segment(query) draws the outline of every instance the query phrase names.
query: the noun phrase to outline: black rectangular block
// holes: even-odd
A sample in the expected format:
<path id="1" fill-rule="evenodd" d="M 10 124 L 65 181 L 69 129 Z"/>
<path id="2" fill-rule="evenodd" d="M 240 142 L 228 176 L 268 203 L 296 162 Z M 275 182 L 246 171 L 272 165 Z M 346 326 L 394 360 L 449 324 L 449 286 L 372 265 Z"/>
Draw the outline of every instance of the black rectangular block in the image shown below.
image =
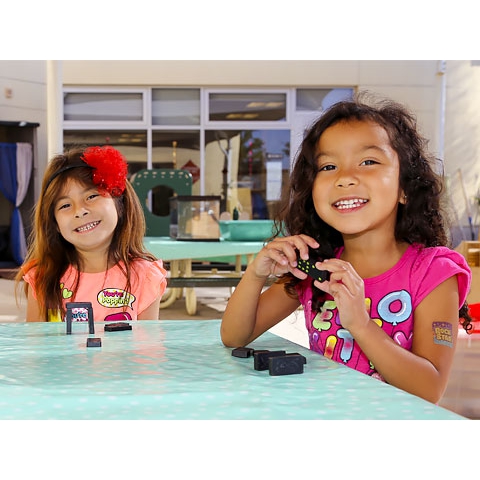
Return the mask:
<path id="1" fill-rule="evenodd" d="M 283 351 L 270 351 L 255 351 L 253 355 L 254 357 L 254 369 L 260 371 L 269 369 L 269 358 L 277 356 L 285 356 L 286 352 L 282 350 Z"/>
<path id="2" fill-rule="evenodd" d="M 247 358 L 253 355 L 254 349 L 245 347 L 239 347 L 232 350 L 232 356 L 240 358 Z"/>
<path id="3" fill-rule="evenodd" d="M 325 270 L 320 270 L 315 266 L 315 262 L 308 260 L 304 260 L 298 256 L 297 261 L 297 268 L 308 275 L 315 280 L 323 282 L 330 279 L 330 272 Z"/>
<path id="4" fill-rule="evenodd" d="M 104 328 L 104 331 L 109 332 L 115 331 L 132 330 L 132 326 L 129 324 L 125 322 L 116 322 L 114 323 L 106 324 Z"/>
<path id="5" fill-rule="evenodd" d="M 96 338 L 89 337 L 87 340 L 86 346 L 89 347 L 101 347 L 101 338 Z"/>
<path id="6" fill-rule="evenodd" d="M 269 374 L 273 376 L 296 374 L 301 374 L 304 370 L 304 364 L 306 364 L 306 357 L 296 353 L 292 353 L 282 356 L 269 357 Z"/>

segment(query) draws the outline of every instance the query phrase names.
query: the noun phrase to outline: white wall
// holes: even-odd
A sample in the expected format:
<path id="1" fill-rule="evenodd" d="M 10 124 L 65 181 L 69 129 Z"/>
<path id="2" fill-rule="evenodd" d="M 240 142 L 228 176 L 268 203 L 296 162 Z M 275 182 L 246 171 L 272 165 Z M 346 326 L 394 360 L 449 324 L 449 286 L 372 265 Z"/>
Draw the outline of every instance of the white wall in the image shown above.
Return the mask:
<path id="1" fill-rule="evenodd" d="M 37 131 L 36 165 L 33 173 L 36 192 L 38 192 L 47 158 L 47 77 L 46 62 L 42 60 L 11 60 L 7 61 L 0 61 L 0 121 L 25 121 L 39 124 Z M 11 99 L 6 94 L 7 89 L 11 91 Z"/>
<path id="2" fill-rule="evenodd" d="M 462 187 L 458 170 L 461 169 L 468 200 L 472 200 L 480 187 L 480 66 L 472 66 L 470 61 L 447 61 L 447 109 L 445 127 L 445 167 L 449 180 L 453 203 L 459 213 L 462 225 L 468 225 L 468 220 L 466 214 L 466 204 L 462 191 Z M 480 221 L 478 214 L 479 208 L 475 205 L 470 209 L 475 223 Z M 465 228 L 465 239 L 470 240 L 470 232 Z"/>

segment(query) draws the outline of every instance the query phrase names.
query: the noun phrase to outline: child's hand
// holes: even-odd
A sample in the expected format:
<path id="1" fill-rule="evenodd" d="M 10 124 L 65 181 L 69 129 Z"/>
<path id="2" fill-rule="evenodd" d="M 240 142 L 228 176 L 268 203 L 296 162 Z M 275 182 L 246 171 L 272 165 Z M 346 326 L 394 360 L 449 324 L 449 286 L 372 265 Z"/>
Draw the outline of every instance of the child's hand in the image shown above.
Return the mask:
<path id="1" fill-rule="evenodd" d="M 255 274 L 259 277 L 265 278 L 271 276 L 280 276 L 286 273 L 291 272 L 300 279 L 304 279 L 308 276 L 296 268 L 297 264 L 297 251 L 303 259 L 308 259 L 308 248 L 310 247 L 314 249 L 319 247 L 318 242 L 311 237 L 303 234 L 286 237 L 278 237 L 264 247 L 257 255 L 251 266 L 255 270 Z"/>
<path id="2" fill-rule="evenodd" d="M 316 263 L 316 267 L 322 270 L 326 270 L 330 272 L 330 281 L 321 282 L 315 281 L 314 286 L 332 295 L 337 306 L 342 327 L 350 331 L 353 336 L 355 336 L 354 330 L 364 327 L 370 320 L 366 308 L 365 299 L 364 282 L 349 262 L 334 258 Z"/>

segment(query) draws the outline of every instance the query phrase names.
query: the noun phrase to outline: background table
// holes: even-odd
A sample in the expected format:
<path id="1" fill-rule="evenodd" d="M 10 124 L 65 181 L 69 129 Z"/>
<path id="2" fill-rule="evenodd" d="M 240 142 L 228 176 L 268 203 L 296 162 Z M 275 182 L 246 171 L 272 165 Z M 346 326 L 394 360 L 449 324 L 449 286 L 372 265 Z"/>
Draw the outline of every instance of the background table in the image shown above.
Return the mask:
<path id="1" fill-rule="evenodd" d="M 219 333 L 220 320 L 145 321 L 132 322 L 132 331 L 103 332 L 103 323 L 95 323 L 96 333 L 89 336 L 87 324 L 73 324 L 72 335 L 65 335 L 65 323 L 0 323 L 0 419 L 146 419 L 180 419 L 184 420 L 207 419 L 227 420 L 242 419 L 297 419 L 465 419 L 456 414 L 337 363 L 268 332 L 251 344 L 254 349 L 284 350 L 288 353 L 300 352 L 308 360 L 303 374 L 271 377 L 267 371 L 255 371 L 252 358 L 236 358 L 231 355 L 231 350 L 221 344 Z M 101 337 L 102 347 L 85 347 L 88 336 Z"/>
<path id="2" fill-rule="evenodd" d="M 194 315 L 197 308 L 194 286 L 233 286 L 237 284 L 242 275 L 242 264 L 248 264 L 252 261 L 254 256 L 263 246 L 263 242 L 259 241 L 242 242 L 238 241 L 181 241 L 172 239 L 168 237 L 144 237 L 144 247 L 157 257 L 170 263 L 169 289 L 163 297 L 160 308 L 167 308 L 183 295 L 183 288 L 185 288 L 185 302 L 188 315 Z M 233 257 L 235 264 L 234 272 L 208 272 L 204 271 L 192 272 L 192 260 L 223 260 L 228 263 Z"/>

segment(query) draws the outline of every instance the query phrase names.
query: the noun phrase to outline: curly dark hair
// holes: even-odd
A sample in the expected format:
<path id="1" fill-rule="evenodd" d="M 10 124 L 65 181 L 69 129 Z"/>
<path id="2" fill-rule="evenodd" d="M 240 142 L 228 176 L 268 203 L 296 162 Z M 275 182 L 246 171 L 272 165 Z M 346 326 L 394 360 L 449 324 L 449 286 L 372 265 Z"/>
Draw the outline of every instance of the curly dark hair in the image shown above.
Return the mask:
<path id="1" fill-rule="evenodd" d="M 333 105 L 322 114 L 307 131 L 297 155 L 290 178 L 289 186 L 284 191 L 275 220 L 275 235 L 287 235 L 306 234 L 316 239 L 320 245 L 319 249 L 310 252 L 312 259 L 333 258 L 336 250 L 344 244 L 341 233 L 324 222 L 317 214 L 313 204 L 312 193 L 313 184 L 317 173 L 317 164 L 315 158 L 316 146 L 322 134 L 330 127 L 340 122 L 359 121 L 371 121 L 383 127 L 387 133 L 392 147 L 399 157 L 399 177 L 400 187 L 408 199 L 407 204 L 399 204 L 395 232 L 395 239 L 411 244 L 418 243 L 425 247 L 442 246 L 451 246 L 443 195 L 444 188 L 443 173 L 439 167 L 443 164 L 428 152 L 426 139 L 419 133 L 415 117 L 402 105 L 389 99 L 380 99 L 367 92 L 359 92 L 353 99 L 342 101 Z M 465 330 L 469 332 L 472 328 L 467 302 L 459 310 L 459 317 Z M 300 280 L 292 275 L 288 275 L 283 280 L 286 291 L 293 295 Z M 314 288 L 313 307 L 318 309 L 322 302 L 323 292 Z"/>

